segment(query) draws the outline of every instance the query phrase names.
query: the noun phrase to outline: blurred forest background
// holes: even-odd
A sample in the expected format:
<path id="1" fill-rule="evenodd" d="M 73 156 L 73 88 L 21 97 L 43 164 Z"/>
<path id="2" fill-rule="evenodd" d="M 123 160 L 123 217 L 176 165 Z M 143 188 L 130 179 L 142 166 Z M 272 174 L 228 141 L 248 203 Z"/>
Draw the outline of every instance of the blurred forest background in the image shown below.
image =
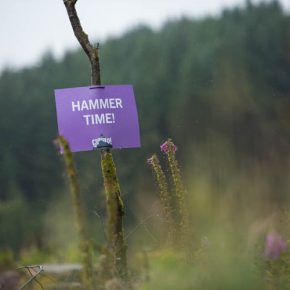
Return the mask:
<path id="1" fill-rule="evenodd" d="M 126 208 L 126 228 L 134 228 L 140 221 L 151 214 L 158 195 L 152 172 L 146 164 L 146 159 L 159 150 L 159 145 L 170 136 L 178 147 L 177 156 L 181 164 L 191 201 L 196 206 L 192 213 L 192 224 L 198 237 L 207 234 L 209 227 L 213 225 L 216 211 L 225 212 L 227 206 L 240 218 L 250 219 L 249 210 L 255 213 L 256 218 L 268 216 L 278 206 L 288 207 L 290 182 L 290 16 L 275 2 L 255 4 L 248 2 L 244 7 L 225 11 L 218 17 L 208 17 L 197 20 L 186 18 L 166 23 L 160 31 L 153 31 L 147 27 L 135 28 L 119 38 L 110 39 L 101 45 L 102 83 L 107 84 L 134 84 L 141 128 L 142 148 L 114 152 Z M 57 60 L 48 52 L 36 66 L 17 70 L 7 69 L 2 72 L 0 81 L 0 250 L 12 249 L 16 256 L 25 256 L 25 251 L 40 250 L 54 254 L 68 248 L 75 240 L 68 189 L 63 171 L 62 161 L 53 144 L 57 129 L 53 89 L 58 88 L 85 86 L 90 84 L 90 73 L 88 60 L 81 50 L 67 52 L 62 60 Z M 98 215 L 103 215 L 105 210 L 99 155 L 95 151 L 75 154 L 83 194 L 86 204 L 91 233 L 98 241 L 103 239 L 102 226 Z M 139 240 L 145 244 L 151 239 L 142 236 Z"/>

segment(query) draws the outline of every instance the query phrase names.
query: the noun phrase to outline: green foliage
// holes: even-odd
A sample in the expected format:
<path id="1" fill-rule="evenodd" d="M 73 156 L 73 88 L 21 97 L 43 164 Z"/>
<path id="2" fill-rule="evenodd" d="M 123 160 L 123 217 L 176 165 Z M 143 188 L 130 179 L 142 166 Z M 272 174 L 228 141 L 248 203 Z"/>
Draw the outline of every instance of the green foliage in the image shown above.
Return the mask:
<path id="1" fill-rule="evenodd" d="M 153 184 L 149 183 L 150 175 L 144 164 L 149 152 L 153 152 L 165 137 L 170 136 L 180 144 L 180 162 L 189 179 L 203 175 L 217 196 L 223 196 L 230 182 L 234 183 L 234 179 L 243 180 L 243 186 L 233 186 L 232 199 L 246 202 L 257 179 L 262 177 L 265 182 L 262 201 L 269 200 L 273 204 L 282 203 L 288 200 L 289 178 L 284 178 L 290 167 L 288 150 L 290 127 L 289 109 L 290 105 L 290 60 L 289 56 L 290 38 L 290 18 L 276 1 L 254 5 L 249 2 L 245 7 L 224 11 L 220 17 L 208 17 L 200 20 L 186 19 L 166 23 L 160 31 L 156 32 L 146 27 L 139 27 L 118 38 L 110 39 L 101 46 L 100 54 L 103 83 L 132 83 L 135 89 L 142 135 L 142 149 L 118 152 L 114 155 L 116 163 L 120 164 L 119 176 L 124 194 L 124 201 L 130 209 L 146 193 L 147 199 L 154 198 Z M 68 52 L 59 62 L 47 53 L 36 66 L 15 71 L 8 68 L 2 72 L 0 79 L 0 197 L 1 249 L 8 246 L 16 249 L 36 245 L 41 247 L 48 242 L 43 239 L 43 218 L 52 200 L 56 200 L 60 193 L 66 194 L 63 182 L 61 164 L 52 143 L 57 131 L 53 90 L 57 88 L 88 85 L 90 81 L 90 67 L 85 55 L 80 50 Z M 93 211 L 103 212 L 105 207 L 100 193 L 102 185 L 101 173 L 96 171 L 95 151 L 75 155 L 80 174 L 81 186 L 84 190 L 92 231 L 98 240 L 105 238 L 94 230 L 100 227 L 100 222 Z M 132 210 L 127 217 L 127 223 L 132 224 L 137 211 Z M 20 193 L 20 198 L 12 197 L 16 187 Z"/>
<path id="2" fill-rule="evenodd" d="M 289 252 L 281 255 L 278 259 L 272 260 L 267 260 L 264 262 L 264 266 L 265 284 L 269 287 L 265 289 L 282 290 L 286 289 L 285 290 L 289 289 L 290 279 L 290 257 Z"/>
<path id="3" fill-rule="evenodd" d="M 203 257 L 196 260 L 192 263 L 185 262 L 178 254 L 178 253 L 162 251 L 156 254 L 150 255 L 150 268 L 151 272 L 150 281 L 144 284 L 141 288 L 141 290 L 149 290 L 153 289 L 164 290 L 178 289 L 183 290 L 187 290 L 194 289 L 201 290 L 205 289 L 210 290 L 220 289 L 229 290 L 233 289 L 237 290 L 248 289 L 259 290 L 259 277 L 255 273 L 254 267 L 242 256 L 234 256 L 230 257 L 230 253 L 221 252 L 224 254 L 222 255 L 218 254 L 217 249 L 212 251 L 208 249 L 204 251 Z"/>
<path id="4" fill-rule="evenodd" d="M 6 200 L 0 203 L 0 251 L 5 251 L 10 248 L 16 251 L 22 246 L 25 246 L 29 241 L 27 237 L 34 238 L 37 240 L 37 236 L 32 236 L 34 235 L 33 231 L 37 228 L 37 226 L 34 220 L 33 213 L 29 212 L 29 208 L 21 193 L 16 188 L 9 194 L 13 195 Z"/>
<path id="5" fill-rule="evenodd" d="M 2 249 L 0 252 L 0 273 L 6 271 L 7 271 L 15 267 L 15 262 L 13 252 L 11 250 L 7 249 L 6 250 Z"/>

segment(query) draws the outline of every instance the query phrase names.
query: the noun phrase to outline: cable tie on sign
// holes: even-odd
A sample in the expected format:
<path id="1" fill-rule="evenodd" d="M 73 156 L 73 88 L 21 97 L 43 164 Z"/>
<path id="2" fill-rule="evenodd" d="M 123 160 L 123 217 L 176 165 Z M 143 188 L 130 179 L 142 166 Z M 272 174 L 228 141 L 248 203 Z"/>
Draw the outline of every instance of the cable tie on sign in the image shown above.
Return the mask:
<path id="1" fill-rule="evenodd" d="M 105 89 L 105 86 L 92 86 L 88 89 Z"/>

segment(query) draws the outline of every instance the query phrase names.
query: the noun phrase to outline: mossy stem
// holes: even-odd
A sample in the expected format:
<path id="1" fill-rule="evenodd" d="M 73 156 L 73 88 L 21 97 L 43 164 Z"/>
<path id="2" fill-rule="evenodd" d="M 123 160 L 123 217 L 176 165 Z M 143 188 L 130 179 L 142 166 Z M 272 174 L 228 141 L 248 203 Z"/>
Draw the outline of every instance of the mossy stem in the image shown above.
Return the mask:
<path id="1" fill-rule="evenodd" d="M 172 213 L 173 213 L 171 197 L 168 189 L 168 185 L 167 180 L 158 158 L 156 154 L 153 154 L 151 158 L 148 159 L 148 162 L 151 166 L 155 174 L 155 177 L 159 188 L 159 192 L 162 209 L 165 220 L 167 224 L 168 232 L 168 241 L 171 246 L 174 242 L 176 231 L 176 227 Z"/>
<path id="2" fill-rule="evenodd" d="M 74 210 L 77 231 L 79 238 L 79 247 L 81 251 L 82 257 L 82 261 L 83 271 L 82 276 L 83 284 L 86 290 L 94 290 L 93 271 L 92 250 L 88 236 L 85 220 L 85 215 L 78 180 L 77 173 L 72 153 L 70 149 L 68 141 L 62 136 L 58 136 L 57 140 L 62 150 L 63 155 L 65 164 L 65 169 L 68 179 L 70 187 L 72 202 Z"/>
<path id="3" fill-rule="evenodd" d="M 167 158 L 174 187 L 175 189 L 176 198 L 178 202 L 178 212 L 179 216 L 180 232 L 181 237 L 180 241 L 184 246 L 186 242 L 186 237 L 188 233 L 188 215 L 187 208 L 185 202 L 185 197 L 186 193 L 185 188 L 183 184 L 179 166 L 178 162 L 175 155 L 176 147 L 173 142 L 169 138 L 166 143 L 168 149 L 164 151 L 167 156 Z"/>
<path id="4" fill-rule="evenodd" d="M 107 224 L 107 228 L 108 248 L 111 252 L 113 256 L 113 266 L 116 271 L 118 277 L 124 281 L 128 281 L 127 260 L 127 246 L 124 239 L 123 223 L 124 209 L 124 205 L 121 196 L 121 192 L 119 183 L 117 178 L 116 167 L 114 163 L 112 153 L 108 150 L 102 150 L 101 155 L 101 160 L 102 172 L 104 181 L 104 185 L 106 196 L 107 211 L 108 219 Z"/>

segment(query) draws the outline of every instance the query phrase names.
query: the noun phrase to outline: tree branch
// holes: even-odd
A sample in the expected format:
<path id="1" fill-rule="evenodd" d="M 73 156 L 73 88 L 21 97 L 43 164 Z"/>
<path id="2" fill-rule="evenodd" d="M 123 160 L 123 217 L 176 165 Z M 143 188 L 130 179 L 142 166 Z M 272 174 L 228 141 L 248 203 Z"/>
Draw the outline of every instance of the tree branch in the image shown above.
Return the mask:
<path id="1" fill-rule="evenodd" d="M 124 238 L 123 227 L 123 221 L 124 209 L 120 190 L 120 186 L 117 177 L 115 164 L 114 163 L 112 154 L 109 149 L 101 149 L 101 158 L 102 172 L 107 200 L 107 211 L 108 217 L 107 234 L 108 238 L 107 245 L 110 255 L 107 254 L 105 265 L 110 264 L 111 256 L 113 257 L 113 265 L 117 272 L 118 278 L 125 282 L 128 290 L 132 288 L 128 280 L 127 263 L 127 258 L 126 254 L 127 248 Z M 63 0 L 75 35 L 84 51 L 88 56 L 91 66 L 92 75 L 91 84 L 94 85 L 100 85 L 101 83 L 98 51 L 98 47 L 95 48 L 90 42 L 87 34 L 83 30 L 78 16 L 75 7 L 77 0 Z M 111 274 L 105 273 L 106 275 Z"/>
<path id="2" fill-rule="evenodd" d="M 72 28 L 77 39 L 84 51 L 88 57 L 91 65 L 91 84 L 94 85 L 101 85 L 100 71 L 99 56 L 98 51 L 98 47 L 94 47 L 90 42 L 88 36 L 84 31 L 82 27 L 76 10 L 75 7 L 77 0 L 63 0 L 63 2 L 66 8 Z"/>

